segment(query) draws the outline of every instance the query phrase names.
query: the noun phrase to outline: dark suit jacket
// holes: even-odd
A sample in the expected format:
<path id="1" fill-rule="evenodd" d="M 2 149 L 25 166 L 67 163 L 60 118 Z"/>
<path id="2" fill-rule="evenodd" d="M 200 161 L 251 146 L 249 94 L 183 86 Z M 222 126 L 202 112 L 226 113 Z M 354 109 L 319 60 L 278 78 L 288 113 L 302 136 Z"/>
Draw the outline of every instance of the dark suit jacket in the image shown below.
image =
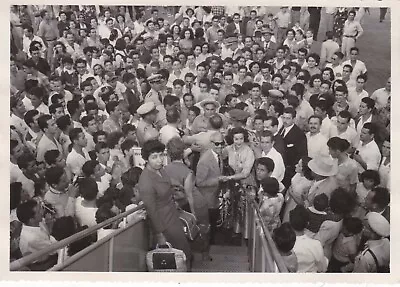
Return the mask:
<path id="1" fill-rule="evenodd" d="M 281 154 L 284 161 L 285 163 L 286 161 L 286 153 L 285 144 L 283 139 L 281 135 L 278 133 L 275 137 L 275 142 L 273 147 Z"/>
<path id="2" fill-rule="evenodd" d="M 308 155 L 307 144 L 307 140 L 305 135 L 303 131 L 295 124 L 291 129 L 286 135 L 283 139 L 285 146 L 286 160 L 285 165 L 289 168 L 293 169 L 298 162 L 301 158 Z M 282 128 L 279 133 L 281 134 Z"/>
<path id="3" fill-rule="evenodd" d="M 214 155 L 211 150 L 206 150 L 201 156 L 198 163 L 196 173 L 196 185 L 201 193 L 205 198 L 208 204 L 208 209 L 218 208 L 219 204 L 218 196 L 219 194 L 219 184 L 218 177 L 221 176 L 221 171 L 219 167 L 218 163 Z"/>
<path id="4" fill-rule="evenodd" d="M 266 43 L 265 52 L 266 58 L 271 58 L 275 57 L 277 48 L 278 48 L 278 45 L 277 44 L 270 41 L 267 48 L 267 44 Z"/>
<path id="5" fill-rule="evenodd" d="M 234 22 L 231 23 L 226 26 L 226 35 L 231 35 L 235 34 L 236 27 L 234 23 Z M 244 26 L 242 22 L 239 22 L 240 30 L 240 34 L 244 34 L 245 32 Z M 237 34 L 239 34 L 238 32 Z"/>
<path id="6" fill-rule="evenodd" d="M 140 100 L 139 95 L 133 93 L 132 90 L 127 88 L 125 92 L 125 95 L 129 105 L 129 110 L 131 114 L 134 114 L 140 106 L 142 104 Z"/>

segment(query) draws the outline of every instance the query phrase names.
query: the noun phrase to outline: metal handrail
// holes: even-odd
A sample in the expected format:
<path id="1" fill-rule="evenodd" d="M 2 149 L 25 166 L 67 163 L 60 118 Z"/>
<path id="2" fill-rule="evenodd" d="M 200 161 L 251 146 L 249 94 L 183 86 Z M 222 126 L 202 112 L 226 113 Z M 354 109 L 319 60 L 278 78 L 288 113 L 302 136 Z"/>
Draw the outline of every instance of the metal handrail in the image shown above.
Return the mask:
<path id="1" fill-rule="evenodd" d="M 257 204 L 254 200 L 251 200 L 251 204 L 256 212 L 256 214 L 259 220 L 260 225 L 263 231 L 264 237 L 269 248 L 270 249 L 273 261 L 275 262 L 278 268 L 279 272 L 281 272 L 285 273 L 289 272 L 283 260 L 281 255 L 278 250 L 273 240 L 269 231 L 266 227 L 264 222 L 262 218 L 260 210 Z"/>
<path id="2" fill-rule="evenodd" d="M 135 225 L 143 219 L 139 219 L 137 218 L 130 222 L 129 222 L 125 228 L 121 228 L 117 229 L 113 232 L 104 237 L 86 248 L 75 254 L 64 261 L 64 262 L 57 264 L 48 270 L 49 271 L 58 271 L 72 264 L 84 256 L 97 249 L 97 248 L 110 240 L 131 227 Z"/>
<path id="3" fill-rule="evenodd" d="M 144 209 L 144 205 L 142 204 L 134 208 L 119 214 L 101 223 L 81 231 L 71 236 L 53 244 L 50 246 L 44 249 L 26 256 L 10 263 L 10 271 L 17 271 L 26 266 L 45 256 L 65 247 L 74 242 L 90 235 L 98 230 L 115 222 L 139 210 Z"/>

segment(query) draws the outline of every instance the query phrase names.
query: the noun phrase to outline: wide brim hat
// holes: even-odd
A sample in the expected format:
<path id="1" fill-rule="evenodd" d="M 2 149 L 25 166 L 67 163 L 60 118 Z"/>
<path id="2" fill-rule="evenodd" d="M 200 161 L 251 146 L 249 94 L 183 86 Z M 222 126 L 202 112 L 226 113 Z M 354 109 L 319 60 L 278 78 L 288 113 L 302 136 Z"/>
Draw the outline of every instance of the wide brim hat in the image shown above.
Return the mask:
<path id="1" fill-rule="evenodd" d="M 327 177 L 336 175 L 338 171 L 338 167 L 336 162 L 330 158 L 318 157 L 309 161 L 308 166 L 314 173 L 321 176 L 325 176 Z"/>
<path id="2" fill-rule="evenodd" d="M 200 106 L 203 108 L 206 106 L 204 105 L 213 104 L 214 104 L 218 110 L 219 106 L 220 108 L 220 103 L 214 99 L 213 98 L 209 98 L 207 99 L 206 99 L 200 102 Z"/>

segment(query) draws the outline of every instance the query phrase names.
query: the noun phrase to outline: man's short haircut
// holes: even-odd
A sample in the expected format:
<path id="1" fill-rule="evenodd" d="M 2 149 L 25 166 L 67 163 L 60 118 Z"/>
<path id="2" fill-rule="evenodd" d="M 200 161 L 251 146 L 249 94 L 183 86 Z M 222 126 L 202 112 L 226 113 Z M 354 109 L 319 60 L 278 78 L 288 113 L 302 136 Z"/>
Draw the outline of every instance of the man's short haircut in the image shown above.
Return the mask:
<path id="1" fill-rule="evenodd" d="M 281 102 L 277 101 L 273 101 L 271 104 L 274 108 L 275 112 L 280 116 L 284 113 L 285 108 L 283 104 Z"/>
<path id="2" fill-rule="evenodd" d="M 56 123 L 58 127 L 61 131 L 65 131 L 67 127 L 71 125 L 72 124 L 71 119 L 69 115 L 64 115 L 62 116 L 56 120 Z"/>
<path id="3" fill-rule="evenodd" d="M 118 105 L 118 102 L 116 101 L 110 101 L 112 102 L 108 102 L 106 105 L 106 110 L 108 114 L 111 114 L 112 111 L 113 113 Z"/>
<path id="4" fill-rule="evenodd" d="M 277 228 L 273 230 L 273 232 L 272 236 L 278 250 L 285 253 L 290 252 L 293 248 L 295 244 L 296 240 L 296 234 L 290 224 L 290 223 L 286 222 Z"/>
<path id="5" fill-rule="evenodd" d="M 69 133 L 69 138 L 72 143 L 74 143 L 74 141 L 78 139 L 80 133 L 83 133 L 83 130 L 80 128 L 72 128 Z"/>
<path id="6" fill-rule="evenodd" d="M 375 123 L 369 122 L 368 122 L 363 125 L 364 130 L 365 129 L 368 129 L 370 135 L 374 135 L 375 136 L 377 134 L 378 130 L 378 128 Z"/>
<path id="7" fill-rule="evenodd" d="M 47 123 L 51 118 L 52 120 L 52 116 L 47 114 L 43 115 L 41 115 L 38 119 L 38 123 L 39 127 L 43 132 L 44 130 L 44 129 L 48 128 L 48 123 Z"/>
<path id="8" fill-rule="evenodd" d="M 375 106 L 375 100 L 368 97 L 363 97 L 365 98 L 361 99 L 361 103 L 362 102 L 366 104 L 368 109 L 373 109 Z"/>
<path id="9" fill-rule="evenodd" d="M 40 113 L 38 112 L 40 111 L 34 110 L 30 110 L 25 113 L 24 118 L 25 123 L 29 126 L 34 122 L 33 118 Z"/>
<path id="10" fill-rule="evenodd" d="M 45 162 L 49 165 L 55 165 L 57 161 L 57 159 L 60 155 L 60 154 L 59 150 L 49 150 L 45 152 L 44 157 Z"/>
<path id="11" fill-rule="evenodd" d="M 173 105 L 177 102 L 179 102 L 179 97 L 171 95 L 166 95 L 163 100 L 163 104 L 165 108 L 167 106 L 171 106 Z"/>
<path id="12" fill-rule="evenodd" d="M 384 187 L 375 187 L 371 190 L 375 193 L 374 194 L 372 198 L 372 202 L 378 205 L 379 208 L 382 209 L 388 206 L 390 202 L 390 193 L 388 189 Z"/>
<path id="13" fill-rule="evenodd" d="M 291 114 L 293 119 L 296 118 L 296 110 L 294 108 L 290 107 L 286 107 L 283 112 L 284 113 L 286 113 Z"/>
<path id="14" fill-rule="evenodd" d="M 279 124 L 279 122 L 277 118 L 273 116 L 267 116 L 265 120 L 266 121 L 271 121 L 271 126 L 278 126 Z"/>
<path id="15" fill-rule="evenodd" d="M 45 172 L 45 179 L 48 185 L 49 184 L 50 186 L 54 185 L 57 185 L 65 172 L 63 168 L 56 166 L 55 167 L 47 168 Z"/>
<path id="16" fill-rule="evenodd" d="M 289 220 L 292 227 L 295 231 L 302 231 L 307 227 L 309 220 L 309 214 L 307 210 L 304 206 L 300 205 L 297 205 L 289 214 Z"/>
<path id="17" fill-rule="evenodd" d="M 72 100 L 67 103 L 67 108 L 68 112 L 71 116 L 73 115 L 79 110 L 80 104 L 77 100 Z"/>
<path id="18" fill-rule="evenodd" d="M 16 212 L 18 220 L 24 224 L 29 224 L 29 220 L 33 218 L 35 216 L 35 212 L 34 209 L 38 204 L 38 202 L 36 200 L 32 199 L 20 204 L 17 208 Z"/>

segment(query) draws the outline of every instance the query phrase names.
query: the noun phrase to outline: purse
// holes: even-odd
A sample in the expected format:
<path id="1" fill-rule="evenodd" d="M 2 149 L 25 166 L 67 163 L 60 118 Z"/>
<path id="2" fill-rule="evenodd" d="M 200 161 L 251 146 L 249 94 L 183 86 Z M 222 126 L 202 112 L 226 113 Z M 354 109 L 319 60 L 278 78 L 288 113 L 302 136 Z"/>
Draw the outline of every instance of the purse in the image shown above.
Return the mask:
<path id="1" fill-rule="evenodd" d="M 170 243 L 167 242 L 165 246 L 160 246 L 157 244 L 155 249 L 150 251 L 146 255 L 146 262 L 149 272 L 186 272 L 187 270 L 186 261 L 186 257 L 185 253 L 181 250 L 173 248 Z"/>
<path id="2" fill-rule="evenodd" d="M 200 228 L 197 224 L 197 220 L 195 216 L 191 213 L 187 212 L 183 209 L 179 209 L 179 217 L 183 224 L 184 232 L 188 239 L 192 241 L 199 235 Z"/>

